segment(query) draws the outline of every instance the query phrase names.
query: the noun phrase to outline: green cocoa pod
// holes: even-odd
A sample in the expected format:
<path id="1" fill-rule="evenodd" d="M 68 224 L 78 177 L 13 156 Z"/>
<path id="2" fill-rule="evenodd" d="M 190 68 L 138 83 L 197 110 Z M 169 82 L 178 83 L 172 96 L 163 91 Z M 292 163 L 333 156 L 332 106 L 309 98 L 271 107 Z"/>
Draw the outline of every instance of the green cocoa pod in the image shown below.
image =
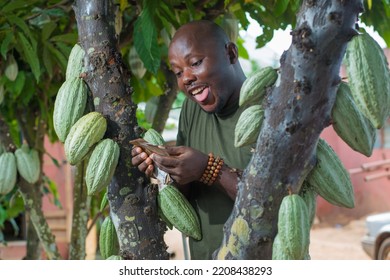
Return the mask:
<path id="1" fill-rule="evenodd" d="M 103 138 L 107 128 L 107 124 L 106 120 L 103 115 L 98 112 L 90 112 L 82 117 L 72 126 L 68 135 L 65 141 L 64 148 L 66 157 L 71 165 L 75 165 L 82 161 L 88 153 L 93 145 L 94 145 Z"/>
<path id="2" fill-rule="evenodd" d="M 354 192 L 351 180 L 348 172 L 345 168 L 335 152 L 323 139 L 319 139 L 316 152 L 317 160 L 316 166 L 311 170 L 306 179 L 309 184 L 315 188 L 315 192 L 317 193 L 331 204 L 338 206 L 350 208 L 354 208 Z"/>
<path id="3" fill-rule="evenodd" d="M 119 244 L 116 230 L 114 225 L 109 215 L 104 220 L 101 226 L 99 238 L 99 243 L 100 253 L 103 259 L 106 259 L 113 255 L 117 255 L 119 251 Z"/>
<path id="4" fill-rule="evenodd" d="M 8 58 L 6 63 L 6 67 L 4 73 L 7 78 L 11 81 L 15 81 L 17 77 L 18 73 L 18 65 L 13 55 L 11 53 Z"/>
<path id="5" fill-rule="evenodd" d="M 114 174 L 119 158 L 120 150 L 119 146 L 116 142 L 111 139 L 104 139 L 99 142 L 94 148 L 90 156 L 86 170 L 85 180 L 86 182 L 88 195 L 93 195 L 99 192 L 103 189 L 108 186 Z"/>
<path id="6" fill-rule="evenodd" d="M 280 239 L 279 234 L 277 234 L 274 239 L 273 243 L 272 254 L 272 260 L 292 260 L 291 255 L 286 252 L 286 246 L 283 244 L 282 243 Z"/>
<path id="7" fill-rule="evenodd" d="M 4 153 L 0 155 L 0 193 L 1 195 L 5 195 L 12 191 L 16 183 L 17 176 L 17 172 L 16 161 L 14 154 L 10 152 L 4 152 Z"/>
<path id="8" fill-rule="evenodd" d="M 271 67 L 264 67 L 250 75 L 244 82 L 241 88 L 239 102 L 239 106 L 251 105 L 255 104 L 260 105 L 266 93 L 266 89 L 271 86 L 276 82 L 278 75 L 277 70 Z"/>
<path id="9" fill-rule="evenodd" d="M 368 34 L 368 33 L 364 33 L 354 37 L 349 43 L 346 52 L 345 61 L 348 79 L 352 94 L 357 106 L 361 111 L 373 124 L 377 129 L 381 128 L 389 115 L 390 93 L 390 74 L 387 60 L 383 50 L 375 40 Z"/>
<path id="10" fill-rule="evenodd" d="M 202 237 L 199 219 L 195 211 L 192 206 L 180 191 L 176 187 L 169 185 L 167 185 L 159 191 L 157 196 L 158 206 L 161 210 L 163 214 L 170 223 L 177 229 L 181 232 L 199 241 Z"/>
<path id="11" fill-rule="evenodd" d="M 83 116 L 85 110 L 87 99 L 87 87 L 83 80 L 77 77 L 70 77 L 63 83 L 59 90 L 55 100 L 53 116 L 53 121 L 54 129 L 60 141 L 64 142 L 71 128 L 76 122 L 80 118 Z"/>
<path id="12" fill-rule="evenodd" d="M 152 128 L 149 128 L 145 133 L 143 137 L 144 140 L 154 145 L 164 145 L 165 143 L 164 139 L 163 138 L 157 131 Z"/>
<path id="13" fill-rule="evenodd" d="M 71 51 L 70 56 L 69 54 L 68 62 L 66 70 L 66 80 L 75 77 L 75 78 L 79 78 L 81 73 L 85 72 L 84 65 L 84 60 L 85 52 L 81 47 L 79 44 L 75 44 Z"/>
<path id="14" fill-rule="evenodd" d="M 111 255 L 111 256 L 106 259 L 108 260 L 123 260 L 123 258 L 119 255 Z"/>
<path id="15" fill-rule="evenodd" d="M 15 155 L 18 173 L 28 182 L 32 184 L 36 183 L 39 179 L 41 167 L 40 166 L 40 162 L 38 152 L 34 149 L 30 149 L 27 144 L 23 144 L 22 146 L 15 151 Z"/>
<path id="16" fill-rule="evenodd" d="M 278 219 L 278 235 L 280 239 L 280 245 L 285 253 L 286 259 L 303 260 L 307 252 L 310 241 L 310 229 L 308 211 L 305 201 L 298 194 L 292 194 L 284 197 L 279 208 Z"/>
<path id="17" fill-rule="evenodd" d="M 307 181 L 304 181 L 301 189 L 299 195 L 302 197 L 306 204 L 308 210 L 310 227 L 312 226 L 315 218 L 317 203 L 317 194 L 315 191 L 314 187 L 310 185 Z"/>
<path id="18" fill-rule="evenodd" d="M 105 208 L 109 203 L 108 201 L 107 190 L 106 191 L 104 194 L 100 203 L 100 212 L 103 212 Z"/>
<path id="19" fill-rule="evenodd" d="M 131 71 L 137 79 L 141 79 L 145 74 L 146 73 L 146 69 L 143 62 L 140 58 L 134 46 L 133 45 L 130 49 L 128 57 L 128 61 L 130 68 Z"/>
<path id="20" fill-rule="evenodd" d="M 376 129 L 372 124 L 357 107 L 353 98 L 349 87 L 347 83 L 342 82 L 338 89 L 334 106 L 332 110 L 333 127 L 340 138 L 354 150 L 367 156 L 371 156 L 376 139 Z"/>
<path id="21" fill-rule="evenodd" d="M 252 105 L 244 110 L 241 114 L 236 124 L 235 129 L 235 141 L 234 143 L 235 147 L 240 147 L 252 144 L 256 142 L 257 140 L 264 117 L 264 111 L 261 105 Z"/>

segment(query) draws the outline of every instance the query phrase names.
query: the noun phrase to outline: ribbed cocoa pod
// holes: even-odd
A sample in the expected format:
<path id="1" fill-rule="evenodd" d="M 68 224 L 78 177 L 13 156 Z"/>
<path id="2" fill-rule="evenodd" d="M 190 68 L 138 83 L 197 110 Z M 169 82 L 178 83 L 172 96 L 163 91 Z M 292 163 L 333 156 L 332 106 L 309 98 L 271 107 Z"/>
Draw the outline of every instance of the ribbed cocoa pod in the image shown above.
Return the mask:
<path id="1" fill-rule="evenodd" d="M 376 139 L 377 132 L 376 128 L 372 125 L 371 121 L 365 117 L 363 113 L 357 107 L 353 98 L 349 87 L 347 83 L 342 82 L 338 89 L 334 106 L 332 110 L 333 127 L 340 138 L 354 150 L 367 156 L 371 156 Z"/>
<path id="2" fill-rule="evenodd" d="M 69 55 L 67 67 L 66 72 L 66 80 L 67 80 L 73 77 L 79 78 L 81 73 L 85 72 L 84 67 L 84 60 L 85 52 L 81 47 L 79 44 L 75 44 L 71 51 L 70 55 Z"/>
<path id="3" fill-rule="evenodd" d="M 99 245 L 100 253 L 103 259 L 106 259 L 113 255 L 117 255 L 119 251 L 119 244 L 117 235 L 115 227 L 109 215 L 104 220 L 101 226 L 99 238 Z"/>
<path id="4" fill-rule="evenodd" d="M 41 169 L 40 166 L 40 162 L 38 152 L 34 149 L 30 149 L 27 144 L 23 144 L 21 148 L 20 148 L 15 151 L 15 155 L 18 173 L 28 182 L 31 184 L 33 184 L 37 182 L 39 178 Z"/>
<path id="5" fill-rule="evenodd" d="M 101 113 L 97 112 L 90 112 L 82 117 L 72 126 L 68 135 L 65 141 L 64 148 L 66 157 L 71 165 L 75 165 L 82 161 L 88 153 L 93 146 L 102 139 L 106 131 L 107 127 L 107 121 Z"/>
<path id="6" fill-rule="evenodd" d="M 256 142 L 258 137 L 264 116 L 264 111 L 261 105 L 252 105 L 243 111 L 240 116 L 236 124 L 235 129 L 235 139 L 234 143 L 235 147 L 240 147 L 252 144 Z"/>
<path id="7" fill-rule="evenodd" d="M 266 93 L 267 88 L 271 86 L 276 82 L 278 75 L 277 70 L 271 67 L 264 67 L 255 72 L 248 77 L 244 82 L 241 88 L 239 102 L 239 106 L 252 105 L 260 105 Z"/>
<path id="8" fill-rule="evenodd" d="M 323 139 L 319 139 L 316 152 L 317 160 L 316 166 L 311 170 L 306 179 L 309 184 L 315 188 L 315 192 L 317 193 L 331 204 L 342 207 L 350 208 L 354 208 L 354 192 L 351 180 L 348 172 L 345 168 L 335 152 Z"/>
<path id="9" fill-rule="evenodd" d="M 4 73 L 7 78 L 11 81 L 15 81 L 17 77 L 19 71 L 18 70 L 18 65 L 13 55 L 11 55 L 13 54 L 9 55 L 6 63 L 6 67 Z"/>
<path id="10" fill-rule="evenodd" d="M 197 240 L 201 240 L 202 236 L 199 219 L 195 211 L 192 206 L 180 191 L 176 187 L 168 185 L 159 190 L 157 197 L 158 206 L 161 210 L 165 218 L 177 229 L 181 232 Z"/>
<path id="11" fill-rule="evenodd" d="M 119 146 L 116 142 L 111 139 L 107 139 L 101 140 L 94 148 L 89 158 L 85 178 L 87 189 L 88 195 L 93 195 L 99 192 L 108 186 L 114 174 L 119 158 L 120 150 Z"/>
<path id="12" fill-rule="evenodd" d="M 60 141 L 64 142 L 71 128 L 83 115 L 85 110 L 87 99 L 87 92 L 88 90 L 86 85 L 82 79 L 77 77 L 69 77 L 61 86 L 57 94 L 54 106 L 53 117 L 53 125 L 57 135 Z"/>
<path id="13" fill-rule="evenodd" d="M 285 259 L 302 260 L 308 251 L 310 240 L 310 228 L 308 210 L 305 201 L 298 194 L 291 194 L 284 197 L 279 208 L 278 219 L 278 231 L 277 235 L 280 240 L 274 241 L 275 250 L 273 253 L 273 259 L 279 259 L 283 258 Z"/>
<path id="14" fill-rule="evenodd" d="M 9 193 L 14 187 L 16 183 L 17 176 L 17 172 L 16 161 L 14 154 L 10 152 L 6 152 L 0 155 L 0 193 L 1 195 L 5 195 Z"/>
<path id="15" fill-rule="evenodd" d="M 383 50 L 375 40 L 368 34 L 368 33 L 364 33 L 354 37 L 349 43 L 346 52 L 345 59 L 349 85 L 356 104 L 362 112 L 373 124 L 377 129 L 381 128 L 389 116 L 390 108 L 390 73 L 387 60 Z"/>

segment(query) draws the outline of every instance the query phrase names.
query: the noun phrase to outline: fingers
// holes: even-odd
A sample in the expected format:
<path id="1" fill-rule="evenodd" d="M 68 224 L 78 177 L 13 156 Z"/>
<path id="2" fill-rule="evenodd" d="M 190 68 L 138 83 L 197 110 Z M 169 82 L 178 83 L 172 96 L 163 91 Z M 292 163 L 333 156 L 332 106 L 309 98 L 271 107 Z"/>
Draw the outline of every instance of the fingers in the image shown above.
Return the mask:
<path id="1" fill-rule="evenodd" d="M 137 147 L 136 146 L 132 149 L 131 153 L 132 157 L 132 163 L 134 166 L 138 166 L 138 168 L 140 171 L 145 173 L 146 175 L 151 176 L 153 173 L 153 162 L 151 158 L 141 149 L 143 148 Z"/>

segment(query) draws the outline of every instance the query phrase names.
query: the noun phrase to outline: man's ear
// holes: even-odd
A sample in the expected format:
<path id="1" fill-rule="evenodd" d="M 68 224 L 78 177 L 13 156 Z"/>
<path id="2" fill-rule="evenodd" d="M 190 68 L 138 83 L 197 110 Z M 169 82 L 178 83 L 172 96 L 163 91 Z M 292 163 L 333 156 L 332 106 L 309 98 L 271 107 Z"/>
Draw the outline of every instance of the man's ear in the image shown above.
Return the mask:
<path id="1" fill-rule="evenodd" d="M 236 45 L 232 42 L 230 42 L 226 44 L 226 48 L 229 59 L 231 64 L 235 64 L 237 62 L 238 58 L 238 49 Z"/>

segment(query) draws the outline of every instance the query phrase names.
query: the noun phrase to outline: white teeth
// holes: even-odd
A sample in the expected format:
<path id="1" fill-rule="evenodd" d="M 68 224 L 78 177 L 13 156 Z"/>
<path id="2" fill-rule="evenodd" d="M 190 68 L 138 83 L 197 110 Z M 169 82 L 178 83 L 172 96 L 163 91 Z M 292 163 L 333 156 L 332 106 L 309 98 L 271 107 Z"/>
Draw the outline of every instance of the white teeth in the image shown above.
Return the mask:
<path id="1" fill-rule="evenodd" d="M 191 92 L 192 95 L 194 95 L 198 94 L 203 91 L 204 88 L 198 88 Z"/>

